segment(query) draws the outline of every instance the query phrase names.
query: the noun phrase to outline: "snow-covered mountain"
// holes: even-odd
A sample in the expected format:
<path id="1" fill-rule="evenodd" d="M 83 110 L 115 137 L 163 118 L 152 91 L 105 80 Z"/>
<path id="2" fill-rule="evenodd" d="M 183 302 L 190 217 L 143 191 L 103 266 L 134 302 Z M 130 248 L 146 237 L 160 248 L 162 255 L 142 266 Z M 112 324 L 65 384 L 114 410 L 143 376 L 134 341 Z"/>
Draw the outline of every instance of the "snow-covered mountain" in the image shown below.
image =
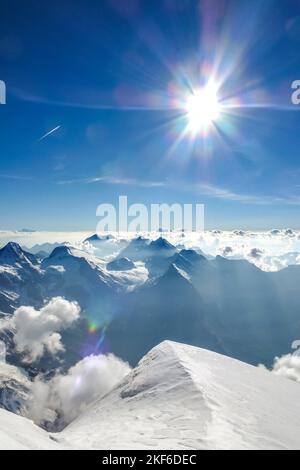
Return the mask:
<path id="1" fill-rule="evenodd" d="M 36 299 L 41 300 L 39 282 L 40 273 L 39 268 L 39 260 L 33 255 L 25 251 L 16 243 L 8 243 L 5 247 L 0 250 L 0 312 L 9 313 L 13 311 L 18 306 L 21 301 L 30 302 Z"/>
<path id="2" fill-rule="evenodd" d="M 178 252 L 177 248 L 162 237 L 152 241 L 146 238 L 139 236 L 131 241 L 126 248 L 123 249 L 118 256 L 117 259 L 126 258 L 135 262 L 139 261 L 144 262 L 150 277 L 157 277 L 163 274 L 169 267 L 172 261 L 172 257 Z"/>
<path id="3" fill-rule="evenodd" d="M 0 409 L 0 449 L 177 449 L 264 449 L 300 449 L 299 425 L 300 421 L 299 384 L 287 380 L 260 369 L 209 351 L 177 343 L 163 342 L 147 354 L 133 371 L 119 385 L 103 398 L 92 404 L 90 408 L 60 433 L 50 434 L 39 428 L 30 421 Z"/>
<path id="4" fill-rule="evenodd" d="M 95 256 L 83 250 L 64 245 L 56 247 L 47 258 L 41 259 L 25 251 L 18 244 L 10 243 L 0 250 L 0 312 L 10 313 L 15 308 L 23 303 L 34 306 L 42 303 L 47 298 L 60 295 L 79 302 L 83 308 L 93 308 L 93 304 L 106 297 L 112 297 L 117 291 L 126 290 L 128 286 L 134 284 L 137 273 L 126 275 L 111 273 L 106 268 L 106 262 Z M 135 267 L 129 259 L 131 267 Z"/>
<path id="5" fill-rule="evenodd" d="M 127 271 L 135 268 L 135 264 L 130 260 L 127 258 L 119 258 L 107 264 L 107 269 L 110 271 Z"/>
<path id="6" fill-rule="evenodd" d="M 82 319 L 90 324 L 102 326 L 112 351 L 135 366 L 144 354 L 157 343 L 167 339 L 186 343 L 220 352 L 255 365 L 259 363 L 271 365 L 275 356 L 288 353 L 292 342 L 300 336 L 300 318 L 299 314 L 300 296 L 300 266 L 291 266 L 278 272 L 264 272 L 246 260 L 231 260 L 218 256 L 214 259 L 208 259 L 193 249 L 178 249 L 161 237 L 154 241 L 140 236 L 129 242 L 123 250 L 119 244 L 119 254 L 103 258 L 84 250 L 68 246 L 57 246 L 50 255 L 42 260 L 21 249 L 18 245 L 10 243 L 0 251 L 0 317 L 4 314 L 11 314 L 19 305 L 30 305 L 39 309 L 46 300 L 59 296 L 79 303 L 82 310 Z M 89 340 L 87 329 L 80 321 L 76 330 L 64 332 L 68 351 L 80 351 Z M 102 245 L 114 243 L 114 238 L 97 240 Z"/>
<path id="7" fill-rule="evenodd" d="M 115 254 L 123 249 L 128 245 L 128 241 L 118 238 L 113 235 L 109 234 L 97 235 L 99 234 L 94 234 L 84 240 L 83 244 L 92 247 L 96 255 L 102 257 L 111 255 Z"/>
<path id="8" fill-rule="evenodd" d="M 152 257 L 150 273 L 153 274 L 155 265 L 156 273 L 161 273 L 134 293 L 122 306 L 119 315 L 114 318 L 107 331 L 108 338 L 116 348 L 115 352 L 134 365 L 148 349 L 164 339 L 176 340 L 217 351 L 255 365 L 259 363 L 271 365 L 275 356 L 288 353 L 294 339 L 300 337 L 300 318 L 299 314 L 300 294 L 298 287 L 300 282 L 300 266 L 291 266 L 279 272 L 271 273 L 262 271 L 254 265 L 244 260 L 228 260 L 219 256 L 212 260 L 208 260 L 193 250 L 183 250 L 170 257 Z M 127 345 L 125 354 L 124 343 L 126 337 Z"/>
<path id="9" fill-rule="evenodd" d="M 39 256 L 40 252 L 47 256 L 56 248 L 60 246 L 67 245 L 67 242 L 61 243 L 51 243 L 45 242 L 47 243 L 37 244 L 33 246 L 29 249 L 26 246 L 22 247 L 22 249 L 36 256 Z"/>
<path id="10" fill-rule="evenodd" d="M 207 305 L 193 285 L 188 274 L 179 268 L 175 264 L 171 264 L 165 274 L 142 287 L 130 296 L 122 307 L 121 313 L 115 317 L 109 325 L 106 333 L 112 349 L 115 354 L 135 366 L 144 354 L 157 344 L 167 339 L 203 347 L 220 352 L 224 352 L 218 338 L 217 332 L 209 328 L 209 322 L 208 315 L 213 314 L 213 307 Z"/>
<path id="11" fill-rule="evenodd" d="M 155 240 L 150 243 L 148 248 L 150 257 L 155 256 L 165 257 L 169 257 L 175 254 L 177 251 L 176 247 L 174 246 L 165 239 L 161 237 L 156 240 Z"/>
<path id="12" fill-rule="evenodd" d="M 141 236 L 135 238 L 129 242 L 129 244 L 122 250 L 121 251 L 118 256 L 120 258 L 126 258 L 130 259 L 134 262 L 139 261 L 144 261 L 149 255 L 149 250 L 148 252 L 150 241 L 150 240 L 145 238 Z"/>
<path id="13" fill-rule="evenodd" d="M 81 308 L 82 314 L 76 328 L 68 330 L 63 333 L 65 345 L 68 353 L 66 359 L 70 364 L 76 362 L 81 358 L 82 350 L 87 342 L 87 329 L 89 324 L 104 325 L 108 324 L 121 303 L 121 297 L 147 280 L 147 270 L 141 265 L 136 266 L 128 259 L 128 263 L 132 269 L 126 271 L 119 269 L 111 272 L 107 267 L 108 262 L 83 250 L 67 246 L 56 247 L 50 255 L 42 260 L 26 252 L 18 244 L 9 244 L 0 251 L 0 319 L 10 314 L 21 305 L 28 305 L 38 309 L 48 300 L 55 297 L 63 297 L 68 300 L 78 302 Z M 8 356 L 13 364 L 18 363 L 18 358 L 12 353 L 10 332 L 6 330 L 0 330 L 0 336 L 7 344 Z M 98 340 L 92 343 L 98 344 Z"/>
<path id="14" fill-rule="evenodd" d="M 1 408 L 16 414 L 25 415 L 26 405 L 30 396 L 30 381 L 26 374 L 21 369 L 3 362 L 0 362 L 0 400 Z"/>
<path id="15" fill-rule="evenodd" d="M 84 242 L 96 243 L 110 240 L 114 240 L 116 238 L 112 235 L 110 234 L 101 236 L 97 234 L 95 234 L 91 236 L 84 240 Z"/>
<path id="16" fill-rule="evenodd" d="M 25 251 L 17 243 L 9 242 L 5 247 L 0 250 L 0 265 L 7 265 L 14 266 L 27 265 L 34 266 L 38 264 L 38 261 L 35 256 Z"/>

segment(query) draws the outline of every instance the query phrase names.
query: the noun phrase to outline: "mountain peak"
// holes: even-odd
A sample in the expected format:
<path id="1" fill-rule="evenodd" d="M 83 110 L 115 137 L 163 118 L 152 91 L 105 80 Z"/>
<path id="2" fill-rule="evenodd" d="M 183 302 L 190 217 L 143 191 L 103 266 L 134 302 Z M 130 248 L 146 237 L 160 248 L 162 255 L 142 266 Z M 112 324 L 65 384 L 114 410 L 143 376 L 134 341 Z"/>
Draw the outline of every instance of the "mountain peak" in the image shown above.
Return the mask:
<path id="1" fill-rule="evenodd" d="M 173 263 L 172 263 L 168 269 L 164 277 L 165 277 L 169 280 L 173 280 L 178 279 L 178 280 L 183 279 L 189 282 L 190 282 L 188 275 L 186 273 Z"/>
<path id="2" fill-rule="evenodd" d="M 95 242 L 106 241 L 114 239 L 114 237 L 110 234 L 105 235 L 101 236 L 97 234 L 95 234 L 85 239 L 84 242 L 89 242 L 91 243 Z"/>
<path id="3" fill-rule="evenodd" d="M 201 260 L 205 260 L 206 259 L 203 255 L 198 253 L 194 250 L 190 249 L 182 249 L 179 254 L 182 256 L 186 259 L 192 262 L 196 262 Z"/>
<path id="4" fill-rule="evenodd" d="M 127 258 L 118 258 L 114 260 L 107 264 L 107 270 L 112 271 L 128 271 L 134 269 L 135 267 L 134 263 L 129 259 Z"/>
<path id="5" fill-rule="evenodd" d="M 1 255 L 3 253 L 19 255 L 23 253 L 23 251 L 20 245 L 14 242 L 9 242 L 8 244 L 3 247 L 0 251 Z"/>
<path id="6" fill-rule="evenodd" d="M 167 271 L 160 277 L 155 280 L 154 285 L 157 287 L 165 289 L 179 289 L 186 288 L 190 290 L 191 288 L 194 289 L 190 281 L 188 274 L 173 263 L 169 267 Z"/>
<path id="7" fill-rule="evenodd" d="M 50 255 L 49 258 L 53 259 L 54 258 L 61 258 L 65 257 L 72 256 L 72 253 L 71 248 L 65 245 L 64 246 L 60 246 L 55 248 Z"/>
<path id="8" fill-rule="evenodd" d="M 17 262 L 22 263 L 26 263 L 37 264 L 38 262 L 34 255 L 31 254 L 23 250 L 20 245 L 14 242 L 10 242 L 0 250 L 0 260 L 5 263 L 12 264 Z"/>
<path id="9" fill-rule="evenodd" d="M 172 251 L 176 251 L 176 248 L 164 238 L 163 237 L 159 237 L 159 238 L 151 242 L 149 246 L 150 250 L 152 248 L 168 250 Z"/>
<path id="10" fill-rule="evenodd" d="M 149 244 L 149 240 L 141 236 L 138 237 L 133 239 L 132 239 L 126 247 L 119 253 L 118 258 L 127 258 L 133 261 L 139 261 L 143 260 L 148 256 Z"/>
<path id="11" fill-rule="evenodd" d="M 140 245 L 140 244 L 144 245 L 145 244 L 149 244 L 149 240 L 146 238 L 142 236 L 139 236 L 131 240 L 130 244 L 136 245 Z"/>
<path id="12" fill-rule="evenodd" d="M 172 261 L 176 266 L 184 271 L 188 272 L 192 272 L 195 269 L 203 262 L 207 261 L 207 260 L 204 256 L 197 253 L 196 251 L 183 249 L 178 253 L 177 253 L 172 257 Z"/>

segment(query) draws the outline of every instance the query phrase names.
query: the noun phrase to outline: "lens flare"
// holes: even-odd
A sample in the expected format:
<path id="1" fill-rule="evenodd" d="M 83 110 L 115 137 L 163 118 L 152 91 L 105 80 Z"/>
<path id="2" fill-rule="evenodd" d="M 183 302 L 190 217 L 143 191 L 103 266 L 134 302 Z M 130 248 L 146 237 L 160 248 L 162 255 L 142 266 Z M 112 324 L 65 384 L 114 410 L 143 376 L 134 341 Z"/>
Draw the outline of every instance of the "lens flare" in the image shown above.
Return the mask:
<path id="1" fill-rule="evenodd" d="M 99 328 L 97 324 L 94 322 L 90 322 L 88 325 L 88 329 L 89 333 L 96 333 Z"/>

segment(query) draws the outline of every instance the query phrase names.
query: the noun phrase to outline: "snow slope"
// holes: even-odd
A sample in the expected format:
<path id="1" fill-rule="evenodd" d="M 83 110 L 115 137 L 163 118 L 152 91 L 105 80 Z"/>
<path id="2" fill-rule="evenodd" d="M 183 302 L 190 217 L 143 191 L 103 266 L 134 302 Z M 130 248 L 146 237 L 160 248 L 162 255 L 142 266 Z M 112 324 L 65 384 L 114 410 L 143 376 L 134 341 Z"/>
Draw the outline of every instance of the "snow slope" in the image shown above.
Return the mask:
<path id="1" fill-rule="evenodd" d="M 120 385 L 102 399 L 96 402 L 61 433 L 49 435 L 35 426 L 30 421 L 0 410 L 0 448 L 48 448 L 129 449 L 300 449 L 300 417 L 299 384 L 289 381 L 265 371 L 218 354 L 194 347 L 166 341 L 150 351 Z"/>
<path id="2" fill-rule="evenodd" d="M 56 443 L 48 433 L 37 426 L 27 419 L 4 410 L 0 410 L 0 450 L 52 450 L 65 449 L 65 447 Z"/>
<path id="3" fill-rule="evenodd" d="M 171 342 L 164 342 L 151 351 L 117 389 L 91 407 L 89 411 L 72 423 L 62 434 L 68 440 L 80 448 L 87 441 L 90 448 L 131 449 L 265 449 L 300 449 L 300 437 L 299 432 L 300 420 L 299 385 L 272 375 L 268 372 L 206 350 Z"/>
<path id="4" fill-rule="evenodd" d="M 19 368 L 0 361 L 0 401 L 1 407 L 8 411 L 18 414 L 23 415 L 26 413 L 26 403 L 30 397 L 30 390 L 31 382 L 25 373 Z"/>

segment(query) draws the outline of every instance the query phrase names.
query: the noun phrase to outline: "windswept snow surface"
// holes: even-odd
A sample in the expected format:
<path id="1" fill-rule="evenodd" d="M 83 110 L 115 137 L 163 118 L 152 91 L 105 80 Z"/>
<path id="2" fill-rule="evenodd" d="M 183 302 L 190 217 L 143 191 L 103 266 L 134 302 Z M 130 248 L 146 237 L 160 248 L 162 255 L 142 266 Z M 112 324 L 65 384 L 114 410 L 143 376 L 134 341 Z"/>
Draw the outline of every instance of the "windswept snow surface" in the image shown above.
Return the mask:
<path id="1" fill-rule="evenodd" d="M 28 420 L 0 409 L 0 449 L 61 449 L 65 448 L 82 449 L 279 449 L 300 449 L 300 415 L 299 384 L 292 382 L 263 370 L 206 350 L 167 341 L 157 346 L 144 357 L 137 367 L 124 379 L 122 383 L 105 397 L 93 404 L 87 411 L 60 433 L 48 434 Z"/>
<path id="2" fill-rule="evenodd" d="M 83 446 L 86 441 L 90 448 L 135 449 L 300 449 L 299 427 L 300 423 L 300 389 L 298 384 L 274 376 L 268 372 L 206 350 L 167 341 L 154 348 L 116 390 L 94 405 L 82 416 L 65 429 L 62 435 L 77 447 Z"/>
<path id="3" fill-rule="evenodd" d="M 54 450 L 67 449 L 67 448 L 53 440 L 52 441 L 52 436 L 42 429 L 35 425 L 32 421 L 4 410 L 0 409 L 0 450 Z"/>

